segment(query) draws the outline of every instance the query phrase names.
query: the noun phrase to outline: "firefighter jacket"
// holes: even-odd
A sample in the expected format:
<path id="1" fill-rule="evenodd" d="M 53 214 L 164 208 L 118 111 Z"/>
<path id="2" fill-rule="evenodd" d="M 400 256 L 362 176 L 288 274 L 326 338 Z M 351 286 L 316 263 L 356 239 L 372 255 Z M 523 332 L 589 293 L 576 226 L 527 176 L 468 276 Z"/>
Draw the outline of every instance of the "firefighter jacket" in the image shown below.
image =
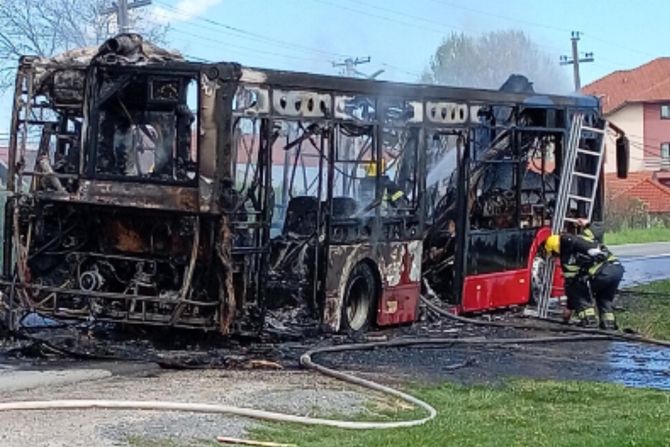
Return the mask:
<path id="1" fill-rule="evenodd" d="M 594 234 L 590 228 L 585 228 L 582 233 L 581 236 L 587 240 L 591 242 L 596 242 L 596 239 Z"/>
<path id="2" fill-rule="evenodd" d="M 379 179 L 381 190 L 383 191 L 382 196 L 383 204 L 387 203 L 393 207 L 397 207 L 405 197 L 404 191 L 386 175 L 382 175 Z M 365 198 L 362 200 L 374 201 L 374 193 L 377 181 L 376 177 L 371 176 L 364 178 L 361 182 L 361 191 L 365 194 Z"/>
<path id="3" fill-rule="evenodd" d="M 560 236 L 560 254 L 561 264 L 564 276 L 568 280 L 578 278 L 591 279 L 595 277 L 606 263 L 618 263 L 618 259 L 604 246 L 594 241 L 590 234 L 579 235 L 579 236 L 567 234 Z"/>
<path id="4" fill-rule="evenodd" d="M 394 182 L 390 180 L 388 176 L 383 176 L 381 180 L 382 186 L 384 190 L 384 199 L 390 203 L 396 207 L 400 200 L 405 197 L 404 191 Z"/>

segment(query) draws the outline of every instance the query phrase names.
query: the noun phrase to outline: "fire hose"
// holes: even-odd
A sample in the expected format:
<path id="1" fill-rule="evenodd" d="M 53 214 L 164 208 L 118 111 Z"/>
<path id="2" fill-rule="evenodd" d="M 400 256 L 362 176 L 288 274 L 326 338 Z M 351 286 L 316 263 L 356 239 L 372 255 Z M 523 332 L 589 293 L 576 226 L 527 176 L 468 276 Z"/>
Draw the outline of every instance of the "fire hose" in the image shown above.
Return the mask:
<path id="1" fill-rule="evenodd" d="M 386 422 L 367 422 L 336 420 L 293 415 L 276 412 L 218 404 L 188 403 L 161 401 L 103 400 L 61 400 L 10 402 L 0 403 L 0 412 L 38 410 L 71 410 L 94 409 L 139 410 L 192 412 L 238 416 L 272 422 L 294 423 L 308 425 L 316 425 L 355 430 L 370 429 L 388 429 L 412 427 L 425 424 L 437 416 L 437 410 L 430 404 L 407 393 L 379 383 L 321 365 L 314 361 L 313 357 L 320 354 L 369 350 L 381 348 L 396 348 L 422 346 L 431 347 L 461 345 L 510 345 L 581 341 L 610 339 L 609 335 L 597 335 L 586 334 L 573 337 L 554 336 L 530 338 L 508 338 L 492 339 L 470 338 L 459 339 L 449 338 L 429 338 L 393 340 L 384 342 L 375 342 L 339 345 L 312 349 L 301 356 L 300 362 L 303 367 L 335 379 L 400 399 L 428 413 L 423 417 L 404 421 Z"/>
<path id="2" fill-rule="evenodd" d="M 425 297 L 421 297 L 421 301 L 425 304 L 427 308 L 441 316 L 452 320 L 471 325 L 510 328 L 526 330 L 538 330 L 548 332 L 559 332 L 563 333 L 568 332 L 583 334 L 598 335 L 604 336 L 610 339 L 624 341 L 630 341 L 666 347 L 670 347 L 670 341 L 660 340 L 629 333 L 622 332 L 571 326 L 567 326 L 558 320 L 546 319 L 544 323 L 556 324 L 556 326 L 549 326 L 545 324 L 538 325 L 522 324 L 504 321 L 487 321 L 464 317 L 450 313 L 435 304 Z"/>
<path id="3" fill-rule="evenodd" d="M 222 414 L 245 417 L 265 421 L 324 426 L 353 430 L 406 428 L 422 425 L 434 419 L 437 415 L 437 410 L 430 404 L 406 392 L 366 379 L 316 363 L 312 357 L 323 354 L 371 350 L 382 348 L 427 347 L 435 347 L 459 345 L 511 345 L 600 340 L 626 340 L 670 347 L 670 343 L 630 334 L 626 334 L 583 328 L 543 327 L 505 322 L 484 321 L 453 315 L 426 299 L 421 299 L 427 307 L 442 316 L 468 324 L 548 331 L 573 332 L 582 332 L 581 334 L 569 337 L 563 336 L 546 336 L 530 338 L 494 338 L 490 339 L 472 338 L 423 338 L 349 344 L 312 348 L 300 357 L 300 364 L 304 367 L 331 378 L 397 398 L 423 410 L 427 414 L 422 417 L 404 421 L 386 422 L 362 422 L 308 417 L 220 404 L 186 403 L 163 401 L 101 400 L 63 400 L 8 402 L 0 403 L 0 412 L 38 410 L 68 410 L 101 409 L 171 411 Z"/>

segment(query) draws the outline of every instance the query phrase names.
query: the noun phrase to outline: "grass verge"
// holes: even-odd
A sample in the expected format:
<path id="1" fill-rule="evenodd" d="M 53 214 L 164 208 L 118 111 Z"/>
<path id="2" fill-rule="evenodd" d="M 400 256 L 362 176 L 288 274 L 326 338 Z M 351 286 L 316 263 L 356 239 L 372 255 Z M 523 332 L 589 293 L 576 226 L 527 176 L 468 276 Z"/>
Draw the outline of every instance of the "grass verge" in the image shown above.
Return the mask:
<path id="1" fill-rule="evenodd" d="M 605 243 L 610 246 L 616 245 L 638 243 L 670 242 L 670 228 L 662 227 L 653 227 L 655 228 L 643 229 L 630 229 L 613 232 L 609 232 L 605 233 Z"/>
<path id="2" fill-rule="evenodd" d="M 253 438 L 296 444 L 302 447 L 319 446 L 327 447 L 388 446 L 507 446 L 622 446 L 670 446 L 670 392 L 628 388 L 618 385 L 604 383 L 541 381 L 518 379 L 499 385 L 484 385 L 469 387 L 453 384 L 414 388 L 414 393 L 434 405 L 439 410 L 437 419 L 422 427 L 401 430 L 356 432 L 333 429 L 274 425 L 254 431 Z M 650 337 L 670 340 L 670 279 L 630 289 L 640 295 L 626 294 L 622 300 L 626 310 L 618 315 L 621 326 L 633 328 Z M 409 416 L 406 412 L 391 413 L 387 409 L 387 416 L 396 419 Z"/>
<path id="3" fill-rule="evenodd" d="M 623 295 L 618 304 L 625 308 L 624 312 L 617 314 L 620 327 L 631 328 L 649 337 L 670 340 L 670 280 L 664 280 L 630 289 Z M 639 295 L 634 294 L 639 291 Z"/>
<path id="4" fill-rule="evenodd" d="M 319 446 L 328 447 L 386 447 L 497 446 L 537 447 L 546 446 L 643 447 L 670 446 L 670 393 L 662 391 L 626 388 L 619 385 L 589 382 L 565 382 L 518 379 L 495 385 L 465 386 L 447 383 L 437 386 L 412 388 L 412 392 L 438 408 L 438 418 L 422 427 L 385 431 L 350 431 L 326 428 L 274 424 L 253 430 L 249 438 L 294 444 L 303 447 Z M 670 280 L 628 289 L 641 294 L 626 294 L 621 301 L 627 310 L 618 315 L 621 326 L 633 328 L 650 337 L 670 340 Z M 136 437 L 129 440 L 133 447 L 205 447 L 219 445 L 212 441 L 195 441 L 191 443 L 147 439 Z M 378 403 L 371 413 L 377 415 L 374 419 L 395 420 L 417 415 L 405 409 L 395 410 L 388 405 L 382 406 Z M 371 420 L 370 413 L 353 417 L 362 420 Z M 338 419 L 352 416 L 339 414 Z"/>
<path id="5" fill-rule="evenodd" d="M 501 385 L 486 385 L 470 387 L 445 383 L 437 387 L 414 389 L 416 394 L 436 406 L 439 412 L 437 419 L 421 427 L 397 430 L 356 432 L 324 428 L 309 428 L 294 426 L 271 426 L 254 432 L 254 438 L 297 444 L 302 447 L 315 446 L 331 447 L 434 446 L 563 446 L 670 446 L 670 393 L 652 390 L 630 389 L 617 385 L 582 382 L 564 382 L 521 380 L 514 380 Z"/>

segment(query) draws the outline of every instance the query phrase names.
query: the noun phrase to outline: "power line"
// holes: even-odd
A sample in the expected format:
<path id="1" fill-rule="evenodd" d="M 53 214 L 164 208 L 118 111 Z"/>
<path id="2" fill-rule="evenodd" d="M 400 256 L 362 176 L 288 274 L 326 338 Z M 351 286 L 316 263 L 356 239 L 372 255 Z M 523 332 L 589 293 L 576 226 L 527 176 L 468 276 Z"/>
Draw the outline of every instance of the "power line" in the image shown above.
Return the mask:
<path id="1" fill-rule="evenodd" d="M 365 3 L 369 6 L 376 10 L 383 11 L 424 22 L 434 24 L 439 26 L 439 28 L 431 29 L 444 35 L 444 29 L 445 25 L 444 22 L 428 18 L 407 13 L 406 11 L 400 11 L 385 7 L 379 6 L 379 4 L 372 5 Z M 397 21 L 397 19 L 391 19 L 376 15 L 372 15 L 375 17 L 391 20 L 408 25 L 408 26 L 417 27 L 416 25 L 410 22 L 402 21 Z M 448 29 L 457 30 L 465 33 L 469 33 L 469 30 L 451 25 L 449 25 Z M 349 0 L 350 3 L 361 4 L 361 2 L 356 0 Z M 357 11 L 362 14 L 370 14 L 365 11 L 361 11 Z M 322 1 L 326 4 L 334 5 L 330 2 Z M 353 11 L 353 9 L 349 8 L 348 9 Z"/>
<path id="2" fill-rule="evenodd" d="M 384 11 L 404 17 L 412 18 L 420 21 L 440 25 L 439 29 L 406 21 L 360 9 L 333 3 L 327 0 L 311 0 L 314 2 L 331 6 L 339 9 L 343 9 L 360 15 L 379 19 L 390 22 L 399 24 L 424 31 L 430 31 L 445 36 L 445 26 L 443 22 L 407 13 L 407 12 L 388 8 L 377 5 L 365 4 L 375 10 Z M 533 42 L 534 47 L 547 49 L 553 52 L 563 51 L 555 46 L 542 44 L 537 42 Z M 475 34 L 468 30 L 450 25 L 446 29 L 459 31 L 464 34 L 475 38 Z M 360 4 L 358 0 L 347 0 L 353 3 Z M 420 77 L 422 74 L 412 73 Z M 430 0 L 438 3 L 442 4 L 436 0 Z"/>
<path id="3" fill-rule="evenodd" d="M 220 45 L 225 44 L 226 48 L 231 47 L 236 47 L 240 49 L 255 53 L 260 53 L 279 56 L 296 59 L 307 60 L 315 60 L 314 58 L 310 58 L 291 55 L 281 54 L 271 50 L 254 48 L 237 44 L 235 43 L 224 42 L 218 39 L 215 39 L 210 36 L 204 36 L 182 28 L 173 25 L 169 27 L 171 31 L 175 31 L 181 34 L 188 35 L 204 41 L 216 43 Z M 211 26 L 204 25 L 186 22 L 184 22 L 183 25 L 215 32 L 220 33 L 226 30 L 216 29 Z M 240 35 L 228 32 L 227 34 L 236 37 L 241 37 Z M 291 48 L 288 46 L 279 44 L 281 45 L 277 45 L 283 48 Z M 159 22 L 149 20 L 149 23 L 159 24 Z M 263 41 L 264 46 L 268 44 Z M 250 39 L 254 41 L 259 39 Z"/>
<path id="4" fill-rule="evenodd" d="M 431 2 L 442 5 L 473 12 L 479 14 L 486 15 L 506 20 L 542 28 L 562 33 L 572 31 L 566 28 L 560 27 L 550 24 L 503 15 L 452 3 L 439 0 L 430 0 Z M 590 33 L 583 33 L 585 36 L 609 46 L 634 53 L 655 57 L 656 55 L 650 53 L 636 48 L 627 47 L 594 34 Z"/>
<path id="5" fill-rule="evenodd" d="M 374 13 L 367 11 L 335 3 L 325 0 L 311 0 L 314 2 L 331 6 L 341 10 L 345 10 L 366 16 L 375 18 L 389 22 L 399 24 L 413 28 L 419 28 L 415 23 L 413 23 L 391 17 Z M 425 31 L 430 31 L 441 35 L 445 35 L 444 29 L 438 29 L 430 27 L 421 26 L 421 29 Z"/>
<path id="6" fill-rule="evenodd" d="M 552 25 L 545 24 L 528 20 L 516 18 L 486 11 L 473 8 L 448 2 L 437 0 L 429 0 L 434 3 L 446 6 L 453 8 L 461 9 L 479 14 L 486 15 L 498 18 L 525 24 L 528 25 L 550 29 L 556 31 L 563 32 L 570 31 L 570 30 Z"/>
<path id="7" fill-rule="evenodd" d="M 380 6 L 377 4 L 373 5 L 366 2 L 366 5 L 374 9 L 389 12 L 404 17 L 413 18 L 420 21 L 439 25 L 440 29 L 430 28 L 430 30 L 445 36 L 445 26 L 444 22 L 407 13 L 406 11 L 401 11 Z M 385 20 L 389 20 L 404 24 L 411 27 L 423 30 L 426 29 L 425 25 L 419 25 L 405 21 L 399 21 L 393 18 L 384 17 L 377 14 L 371 14 L 365 11 L 352 9 L 354 8 L 345 7 L 345 9 Z M 452 25 L 448 25 L 447 30 L 456 30 L 466 35 L 473 36 L 477 35 L 470 30 Z M 563 50 L 555 46 L 547 45 L 534 42 L 535 46 L 551 50 L 553 52 L 559 52 Z M 324 0 L 313 0 L 341 8 L 343 6 L 334 4 Z M 359 0 L 347 0 L 353 3 L 360 4 Z M 430 0 L 440 4 L 442 4 L 436 0 Z"/>
<path id="8" fill-rule="evenodd" d="M 380 6 L 377 4 L 374 5 L 366 3 L 369 6 L 375 9 L 385 11 L 405 17 L 413 18 L 420 21 L 438 25 L 440 29 L 435 31 L 445 35 L 444 29 L 445 25 L 444 22 L 411 14 L 404 11 L 400 11 Z M 460 31 L 462 33 L 471 36 L 475 35 L 471 30 L 455 26 L 450 24 L 447 29 Z M 538 47 L 548 49 L 554 52 L 559 52 L 563 50 L 555 46 L 533 43 Z M 417 25 L 405 22 L 408 25 L 416 28 L 425 29 L 425 26 L 417 26 Z M 464 7 L 460 8 L 476 12 L 480 12 L 471 8 Z M 357 0 L 347 0 L 351 2 L 359 4 L 361 2 Z M 443 3 L 436 0 L 430 0 L 441 5 Z M 487 14 L 491 16 L 496 14 Z"/>
<path id="9" fill-rule="evenodd" d="M 220 30 L 223 29 L 233 33 L 257 40 L 270 43 L 270 44 L 287 46 L 292 48 L 296 48 L 326 55 L 330 57 L 338 57 L 336 58 L 348 57 L 344 54 L 328 51 L 291 42 L 286 41 L 265 35 L 226 24 L 215 20 L 202 17 L 195 17 L 196 20 L 215 26 Z M 182 9 L 173 6 L 159 0 L 159 1 L 154 2 L 162 7 L 179 14 L 186 14 L 187 12 Z"/>
<path id="10" fill-rule="evenodd" d="M 262 50 L 241 45 L 228 43 L 225 43 L 226 49 L 235 48 L 249 52 L 268 55 L 268 56 L 279 57 L 297 60 L 313 61 L 316 59 L 309 57 L 302 57 L 288 54 L 278 53 L 275 51 Z M 220 40 L 194 33 L 172 26 L 171 30 L 181 34 L 193 37 L 205 41 L 220 44 L 224 43 Z"/>
<path id="11" fill-rule="evenodd" d="M 227 34 L 246 39 L 261 42 L 265 45 L 270 44 L 279 47 L 295 51 L 296 49 L 308 51 L 338 58 L 347 58 L 348 56 L 342 53 L 334 52 L 306 46 L 248 31 L 238 27 L 234 27 L 215 20 L 200 17 L 196 17 L 195 20 L 207 24 L 206 29 L 226 32 Z M 299 60 L 315 61 L 315 58 L 310 58 L 276 53 L 276 52 L 247 47 L 236 44 L 225 44 L 252 52 Z M 384 62 L 379 62 L 382 66 L 398 72 L 418 78 L 422 75 L 418 72 L 414 72 L 398 66 Z M 216 41 L 209 37 L 200 35 L 172 26 L 171 29 L 175 30 L 179 33 L 187 35 L 211 42 L 221 43 L 220 41 Z M 155 3 L 175 13 L 184 13 L 186 12 L 167 4 L 160 0 Z M 186 22 L 185 25 L 195 26 L 199 28 L 203 28 L 203 26 Z"/>

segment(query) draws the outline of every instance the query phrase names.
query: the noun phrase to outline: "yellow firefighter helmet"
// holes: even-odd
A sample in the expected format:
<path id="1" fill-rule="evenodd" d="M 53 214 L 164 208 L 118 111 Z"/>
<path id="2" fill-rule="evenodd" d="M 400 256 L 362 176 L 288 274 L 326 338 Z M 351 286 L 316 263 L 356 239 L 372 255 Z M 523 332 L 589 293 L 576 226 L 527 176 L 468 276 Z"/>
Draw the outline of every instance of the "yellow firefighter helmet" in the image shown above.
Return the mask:
<path id="1" fill-rule="evenodd" d="M 544 246 L 548 253 L 553 255 L 560 254 L 560 236 L 556 234 L 552 234 L 545 242 Z"/>

